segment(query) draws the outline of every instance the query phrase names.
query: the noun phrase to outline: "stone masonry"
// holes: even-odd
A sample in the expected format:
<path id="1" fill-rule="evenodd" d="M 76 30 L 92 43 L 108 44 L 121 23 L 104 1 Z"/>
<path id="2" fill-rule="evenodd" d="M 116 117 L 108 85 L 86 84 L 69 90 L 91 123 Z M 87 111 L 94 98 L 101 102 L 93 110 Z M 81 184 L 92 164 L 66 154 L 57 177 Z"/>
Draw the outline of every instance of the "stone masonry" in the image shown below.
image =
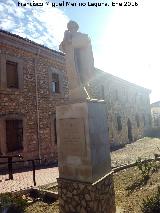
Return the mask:
<path id="1" fill-rule="evenodd" d="M 89 93 L 92 98 L 103 99 L 105 100 L 106 104 L 108 127 L 110 143 L 112 147 L 116 146 L 120 144 L 125 144 L 132 141 L 136 141 L 138 139 L 143 137 L 144 133 L 151 128 L 151 112 L 149 95 L 151 91 L 147 89 L 142 87 L 126 81 L 103 71 L 95 69 L 94 76 L 90 82 L 88 87 Z M 129 139 L 128 134 L 129 133 L 128 128 L 129 128 L 127 124 L 129 118 L 131 124 L 131 128 L 132 140 Z M 118 128 L 118 124 L 117 119 L 119 115 L 122 128 Z"/>
<path id="2" fill-rule="evenodd" d="M 152 127 L 155 128 L 159 128 L 160 126 L 160 101 L 153 103 L 151 105 L 152 122 Z"/>
<path id="3" fill-rule="evenodd" d="M 99 212 L 104 213 L 114 213 L 116 208 L 115 207 L 114 198 L 115 194 L 114 193 L 114 189 L 112 177 L 112 173 L 110 173 L 98 181 L 92 184 L 89 183 L 63 179 L 58 179 L 58 191 L 60 198 L 59 197 L 60 207 L 60 212 L 71 213 L 95 213 Z"/>
<path id="4" fill-rule="evenodd" d="M 55 132 L 52 124 L 53 122 L 56 105 L 63 102 L 68 97 L 67 79 L 65 71 L 65 60 L 63 54 L 49 49 L 14 35 L 1 31 L 0 34 L 0 65 L 1 69 L 0 71 L 1 75 L 0 90 L 0 150 L 2 154 L 22 154 L 25 159 L 39 158 L 46 159 L 57 159 L 57 146 L 55 138 Z M 21 117 L 23 120 L 24 129 L 23 130 L 23 150 L 16 151 L 11 153 L 7 152 L 5 141 L 5 128 L 3 124 L 3 120 L 14 117 Z M 15 61 L 22 64 L 21 76 L 23 73 L 22 86 L 20 89 L 5 88 L 2 81 L 3 76 L 2 73 L 4 64 L 7 59 Z M 55 70 L 58 72 L 61 77 L 61 93 L 53 94 L 50 88 L 51 87 L 50 80 L 50 73 Z"/>

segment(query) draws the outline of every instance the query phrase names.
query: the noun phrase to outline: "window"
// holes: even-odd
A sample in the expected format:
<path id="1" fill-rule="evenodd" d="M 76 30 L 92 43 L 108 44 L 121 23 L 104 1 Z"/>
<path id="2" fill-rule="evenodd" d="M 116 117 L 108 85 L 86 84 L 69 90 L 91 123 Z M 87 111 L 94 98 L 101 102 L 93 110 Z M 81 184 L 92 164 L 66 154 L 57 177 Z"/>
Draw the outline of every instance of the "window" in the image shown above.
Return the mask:
<path id="1" fill-rule="evenodd" d="M 66 84 L 65 84 L 64 80 L 64 76 L 66 75 L 64 71 L 65 70 L 61 70 L 51 67 L 50 67 L 48 71 L 49 71 L 48 74 L 49 80 L 48 78 L 49 82 L 48 81 L 49 85 L 49 88 L 48 86 L 50 94 L 52 97 L 55 96 L 64 97 L 64 89 Z"/>
<path id="2" fill-rule="evenodd" d="M 17 90 L 19 86 L 18 85 L 18 67 L 16 62 L 8 61 L 6 61 L 6 78 L 7 88 L 17 88 Z"/>
<path id="3" fill-rule="evenodd" d="M 117 119 L 118 131 L 121 131 L 122 129 L 121 116 L 117 116 Z"/>
<path id="4" fill-rule="evenodd" d="M 19 90 L 19 91 L 23 89 L 23 58 L 19 57 L 12 56 L 5 54 L 0 54 L 0 90 L 7 90 L 7 92 L 12 92 L 12 90 Z"/>
<path id="5" fill-rule="evenodd" d="M 139 116 L 140 115 L 136 114 L 135 118 L 137 126 L 138 129 L 140 126 Z"/>
<path id="6" fill-rule="evenodd" d="M 6 120 L 6 141 L 7 151 L 10 152 L 17 151 L 23 149 L 23 122 L 22 120 L 18 120 L 18 119 L 15 120 L 11 119 L 13 120 Z"/>
<path id="7" fill-rule="evenodd" d="M 55 73 L 52 73 L 52 92 L 55 93 L 60 93 L 59 82 L 59 75 Z"/>

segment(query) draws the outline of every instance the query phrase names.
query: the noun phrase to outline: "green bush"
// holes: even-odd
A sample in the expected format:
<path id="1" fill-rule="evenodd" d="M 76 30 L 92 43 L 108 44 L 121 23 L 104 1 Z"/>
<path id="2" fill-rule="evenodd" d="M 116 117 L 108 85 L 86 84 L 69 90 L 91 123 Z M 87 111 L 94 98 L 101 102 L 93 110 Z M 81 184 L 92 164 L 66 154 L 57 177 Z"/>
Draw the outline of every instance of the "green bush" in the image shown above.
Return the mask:
<path id="1" fill-rule="evenodd" d="M 25 200 L 21 197 L 15 196 L 11 193 L 3 193 L 5 194 L 0 194 L 0 211 L 1 213 L 4 209 L 9 208 L 8 211 L 9 212 L 23 212 L 24 209 L 27 205 L 27 201 Z"/>
<path id="2" fill-rule="evenodd" d="M 150 197 L 146 197 L 148 198 L 145 200 L 144 199 L 141 207 L 142 212 L 145 213 L 160 213 L 160 187 L 158 187 L 158 191 L 157 192 L 154 196 Z"/>
<path id="3" fill-rule="evenodd" d="M 141 158 L 138 158 L 137 162 L 136 160 L 136 165 L 141 172 L 142 176 L 142 178 L 145 182 L 146 181 L 149 179 L 152 169 L 153 165 L 152 162 L 144 161 L 143 162 Z"/>

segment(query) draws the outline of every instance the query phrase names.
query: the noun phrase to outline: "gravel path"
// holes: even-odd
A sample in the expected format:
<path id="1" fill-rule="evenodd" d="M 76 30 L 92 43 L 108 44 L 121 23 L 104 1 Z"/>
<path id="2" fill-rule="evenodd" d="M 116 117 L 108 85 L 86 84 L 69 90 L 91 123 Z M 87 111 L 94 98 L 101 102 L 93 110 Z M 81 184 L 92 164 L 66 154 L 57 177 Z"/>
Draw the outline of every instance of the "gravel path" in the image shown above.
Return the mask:
<path id="1" fill-rule="evenodd" d="M 143 138 L 131 144 L 127 144 L 124 148 L 114 151 L 111 153 L 112 165 L 113 167 L 118 166 L 125 164 L 133 163 L 134 162 L 140 157 L 143 159 L 148 158 L 153 158 L 154 156 L 154 154 L 160 154 L 160 139 L 156 138 Z"/>

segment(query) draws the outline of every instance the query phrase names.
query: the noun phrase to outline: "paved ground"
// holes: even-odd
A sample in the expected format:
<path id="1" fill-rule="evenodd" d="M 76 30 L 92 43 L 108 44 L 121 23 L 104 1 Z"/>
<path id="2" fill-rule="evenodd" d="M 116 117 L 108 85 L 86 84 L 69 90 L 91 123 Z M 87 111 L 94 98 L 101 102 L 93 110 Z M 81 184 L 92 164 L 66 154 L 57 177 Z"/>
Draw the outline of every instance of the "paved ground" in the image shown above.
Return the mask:
<path id="1" fill-rule="evenodd" d="M 143 138 L 131 144 L 127 144 L 125 147 L 116 151 L 112 152 L 111 156 L 112 162 L 112 166 L 119 166 L 121 165 L 135 162 L 140 156 L 142 159 L 149 158 L 154 158 L 154 154 L 160 154 L 160 139 L 156 138 Z"/>
<path id="2" fill-rule="evenodd" d="M 0 175 L 0 181 L 1 179 L 0 186 L 0 193 L 8 192 L 13 191 L 17 191 L 22 189 L 31 188 L 29 187 L 33 186 L 32 171 L 28 171 L 26 172 L 16 173 L 13 175 L 14 179 L 15 180 L 5 180 L 8 179 L 8 175 Z M 36 180 L 37 186 L 40 186 L 56 182 L 56 179 L 59 175 L 58 168 L 56 167 L 52 168 L 49 168 L 36 170 Z"/>
<path id="3" fill-rule="evenodd" d="M 117 166 L 128 163 L 134 162 L 136 161 L 138 157 L 145 158 L 150 157 L 154 157 L 154 153 L 160 154 L 160 139 L 154 139 L 144 138 L 134 143 L 126 145 L 127 146 L 122 149 L 118 150 L 111 153 L 112 162 L 112 166 Z M 12 191 L 15 191 L 33 186 L 32 174 L 32 170 L 27 172 L 15 173 L 14 176 L 14 180 L 10 180 L 6 181 L 8 177 L 8 175 L 0 175 L 0 193 Z M 55 167 L 53 168 L 49 168 L 36 170 L 36 178 L 37 186 L 40 186 L 55 182 L 59 174 L 57 169 L 59 168 Z"/>

